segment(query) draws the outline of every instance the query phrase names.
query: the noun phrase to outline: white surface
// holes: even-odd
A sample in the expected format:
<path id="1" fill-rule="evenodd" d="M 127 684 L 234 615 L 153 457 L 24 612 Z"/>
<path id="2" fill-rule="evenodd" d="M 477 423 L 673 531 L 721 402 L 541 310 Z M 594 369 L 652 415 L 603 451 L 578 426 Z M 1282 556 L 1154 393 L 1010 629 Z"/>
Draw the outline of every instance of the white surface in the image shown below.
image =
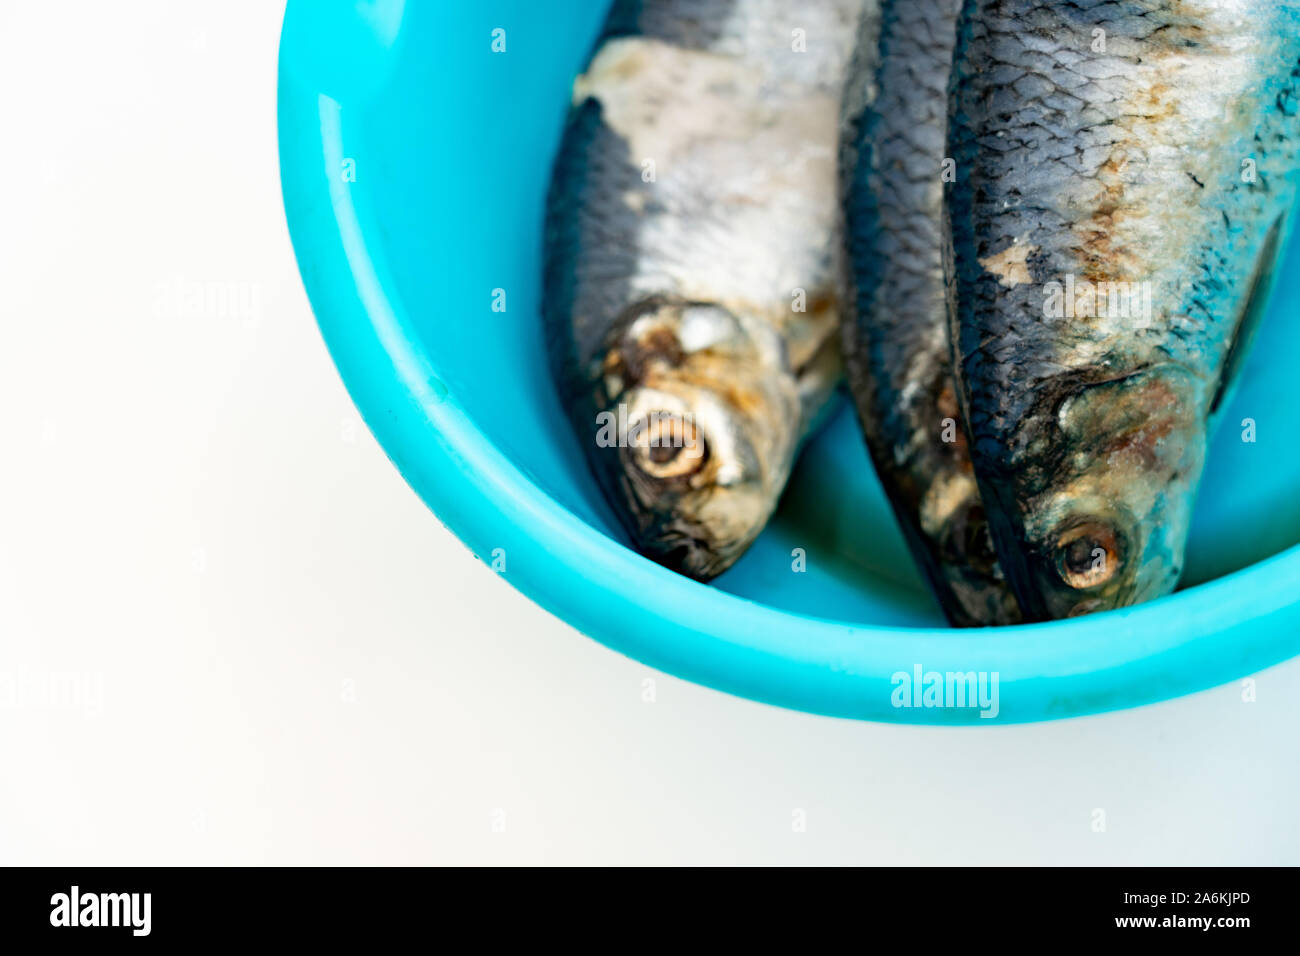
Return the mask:
<path id="1" fill-rule="evenodd" d="M 682 683 L 602 648 L 530 604 L 466 551 L 421 505 L 361 426 L 322 346 L 297 276 L 279 199 L 275 135 L 275 60 L 281 8 L 268 0 L 0 4 L 4 174 L 0 182 L 0 390 L 5 424 L 0 486 L 0 862 L 55 864 L 231 863 L 758 862 L 1300 863 L 1299 661 L 1259 674 L 1256 703 L 1243 703 L 1239 684 L 1140 710 L 1046 725 L 956 731 L 859 724 L 786 712 Z M 656 680 L 656 702 L 642 702 L 644 679 Z M 1093 832 L 1093 809 L 1106 810 L 1106 832 Z M 794 810 L 806 811 L 807 832 L 793 831 Z"/>

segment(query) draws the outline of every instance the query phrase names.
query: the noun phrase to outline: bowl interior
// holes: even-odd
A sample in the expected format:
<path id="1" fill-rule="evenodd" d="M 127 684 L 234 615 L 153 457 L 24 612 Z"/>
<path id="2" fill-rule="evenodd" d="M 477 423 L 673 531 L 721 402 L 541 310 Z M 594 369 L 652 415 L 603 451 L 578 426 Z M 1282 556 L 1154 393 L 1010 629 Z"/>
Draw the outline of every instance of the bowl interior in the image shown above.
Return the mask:
<path id="1" fill-rule="evenodd" d="M 449 391 L 483 435 L 564 509 L 621 544 L 628 544 L 590 475 L 552 384 L 539 317 L 542 207 L 573 78 L 589 55 L 609 0 L 569 0 L 561 8 L 524 3 L 473 4 L 449 14 L 402 0 L 353 0 L 319 5 L 301 18 L 304 43 L 355 34 L 358 13 L 373 38 L 347 43 L 347 55 L 329 60 L 321 83 L 344 90 L 342 112 L 365 152 L 349 158 L 372 220 L 383 225 L 367 238 L 386 264 L 386 287 L 400 302 Z M 944 621 L 915 570 L 868 459 L 847 402 L 805 450 L 773 523 L 715 587 L 781 610 L 869 626 L 939 627 Z M 1300 542 L 1300 445 L 1293 440 L 1287 393 L 1300 352 L 1300 324 L 1291 319 L 1300 303 L 1300 243 L 1292 243 L 1256 346 L 1212 445 L 1191 534 L 1184 588 L 1248 566 Z M 793 548 L 806 551 L 807 574 L 789 574 Z M 1254 442 L 1243 441 L 1244 420 L 1253 420 Z M 502 289 L 507 311 L 493 311 Z"/>
<path id="2" fill-rule="evenodd" d="M 376 96 L 365 108 L 367 154 L 357 169 L 384 233 L 371 241 L 383 245 L 394 288 L 453 394 L 483 433 L 552 497 L 578 518 L 623 543 L 624 535 L 604 503 L 559 403 L 547 365 L 539 315 L 542 206 L 573 77 L 584 63 L 608 6 L 607 0 L 569 0 L 562 7 L 510 4 L 506 19 L 498 8 L 460 14 L 480 51 L 458 57 L 457 74 L 451 76 L 437 50 L 444 43 L 443 19 L 430 4 L 375 3 L 376 17 L 390 16 L 397 56 L 387 56 L 384 89 L 402 94 Z M 806 449 L 773 524 L 743 559 L 714 584 L 718 588 L 784 610 L 872 625 L 937 626 L 943 619 L 921 583 L 872 470 L 847 402 Z M 1294 377 L 1291 360 L 1300 354 L 1300 244 L 1293 244 L 1243 378 L 1213 442 L 1189 544 L 1184 586 L 1203 582 L 1277 553 L 1300 541 L 1300 455 L 1287 400 Z M 429 280 L 453 261 L 457 278 L 452 288 Z M 806 551 L 807 574 L 789 573 L 795 547 Z M 505 52 L 493 52 L 492 35 L 504 29 Z M 1243 441 L 1244 420 L 1253 419 L 1255 442 Z M 506 311 L 493 311 L 496 290 L 504 290 Z"/>

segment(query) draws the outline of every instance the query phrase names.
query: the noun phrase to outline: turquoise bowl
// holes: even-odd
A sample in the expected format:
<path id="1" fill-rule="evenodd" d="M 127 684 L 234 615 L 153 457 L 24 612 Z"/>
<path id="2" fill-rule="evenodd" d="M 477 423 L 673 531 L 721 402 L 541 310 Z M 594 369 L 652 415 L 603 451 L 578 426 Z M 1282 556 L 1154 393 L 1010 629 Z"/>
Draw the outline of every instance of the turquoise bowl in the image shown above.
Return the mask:
<path id="1" fill-rule="evenodd" d="M 365 420 L 407 481 L 446 525 L 516 588 L 587 635 L 656 668 L 745 697 L 816 713 L 886 721 L 977 725 L 1058 718 L 1143 704 L 1217 685 L 1259 670 L 1300 652 L 1300 446 L 1292 409 L 1300 335 L 1300 264 L 1294 246 L 1235 403 L 1215 439 L 1192 534 L 1183 590 L 1140 607 L 1047 624 L 968 631 L 949 630 L 914 569 L 845 407 L 809 445 L 773 524 L 735 567 L 708 587 L 671 573 L 632 551 L 592 481 L 549 377 L 538 315 L 542 205 L 573 77 L 589 52 L 609 0 L 442 3 L 395 0 L 289 0 L 282 37 L 279 70 L 279 141 L 285 209 L 301 273 L 331 355 Z M 998 706 L 924 706 L 899 675 L 976 673 L 997 689 Z M 1244 419 L 1254 420 L 1255 442 L 1243 441 Z"/>

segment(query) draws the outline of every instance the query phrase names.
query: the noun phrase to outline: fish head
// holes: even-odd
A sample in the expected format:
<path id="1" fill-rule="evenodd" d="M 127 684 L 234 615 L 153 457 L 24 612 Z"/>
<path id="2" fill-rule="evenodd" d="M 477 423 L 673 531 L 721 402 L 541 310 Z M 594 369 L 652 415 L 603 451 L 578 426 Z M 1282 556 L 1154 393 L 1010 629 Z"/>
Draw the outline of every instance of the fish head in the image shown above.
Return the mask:
<path id="1" fill-rule="evenodd" d="M 1020 611 L 1001 569 L 986 513 L 972 474 L 964 470 L 932 484 L 922 504 L 922 527 L 930 534 L 938 553 L 935 585 L 946 613 L 954 625 L 964 627 L 1009 625 L 1021 622 Z M 940 496 L 952 499 L 938 523 L 932 526 L 932 499 Z"/>
<path id="2" fill-rule="evenodd" d="M 1021 622 L 1019 608 L 1000 567 L 989 524 L 966 448 L 965 435 L 958 432 L 953 443 L 941 443 L 915 471 L 926 474 L 929 482 L 919 489 L 906 478 L 900 494 L 904 500 L 916 500 L 916 530 L 906 521 L 901 522 L 905 535 L 921 534 L 913 543 L 913 551 L 923 556 L 922 567 L 934 587 L 949 621 L 959 627 L 1007 625 Z M 940 414 L 951 420 L 957 415 L 951 385 L 946 382 L 936 404 Z"/>
<path id="3" fill-rule="evenodd" d="M 1079 384 L 1078 376 L 1062 376 L 1061 387 L 1047 402 L 1053 410 L 1045 441 L 1031 441 L 1025 453 L 1019 493 L 999 497 L 1013 520 L 999 537 L 999 553 L 1029 618 L 1063 618 L 1137 603 L 1172 591 L 1181 573 L 1193 499 L 1205 456 L 1206 385 L 1182 366 L 1162 363 L 1115 378 Z M 1031 476 L 1032 486 L 1023 485 L 1024 475 Z"/>
<path id="4" fill-rule="evenodd" d="M 787 368 L 782 340 L 770 327 L 713 304 L 655 298 L 633 305 L 613 326 L 591 368 L 597 428 L 590 450 L 595 468 L 639 549 L 663 565 L 700 580 L 708 580 L 730 567 L 765 526 L 787 477 L 801 425 L 798 386 Z"/>

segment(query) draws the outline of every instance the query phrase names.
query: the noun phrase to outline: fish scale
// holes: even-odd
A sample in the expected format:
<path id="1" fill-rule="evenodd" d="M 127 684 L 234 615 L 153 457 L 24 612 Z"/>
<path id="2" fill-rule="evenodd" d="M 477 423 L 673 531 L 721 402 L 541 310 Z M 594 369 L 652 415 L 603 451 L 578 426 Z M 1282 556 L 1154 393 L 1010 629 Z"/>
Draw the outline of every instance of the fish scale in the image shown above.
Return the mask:
<path id="1" fill-rule="evenodd" d="M 1176 586 L 1209 426 L 1264 306 L 1294 201 L 1297 131 L 1292 99 L 1300 55 L 1300 5 L 1292 0 L 1047 2 L 1040 0 L 966 0 L 959 23 L 950 101 L 950 144 L 958 175 L 946 194 L 952 241 L 951 328 L 957 382 L 976 470 L 1002 564 L 1030 618 L 1063 617 L 1159 597 Z M 1152 314 L 1135 316 L 1087 302 L 1072 316 L 1057 315 L 1050 305 L 1053 290 L 1066 282 L 1151 289 Z M 1258 168 L 1254 183 L 1243 176 L 1243 159 Z"/>
<path id="2" fill-rule="evenodd" d="M 865 0 L 625 0 L 615 5 L 589 65 L 574 84 L 574 102 L 555 163 L 545 228 L 544 317 L 560 389 L 594 473 L 639 550 L 673 569 L 705 581 L 726 570 L 764 528 L 786 483 L 799 445 L 826 405 L 841 374 L 836 330 L 842 262 L 837 230 L 835 159 L 841 94 L 856 21 Z M 600 423 L 612 417 L 621 425 L 612 443 Z"/>
<path id="3" fill-rule="evenodd" d="M 959 625 L 1015 623 L 1020 613 L 994 557 L 964 437 L 956 426 L 957 408 L 949 357 L 941 235 L 943 198 L 941 176 L 947 127 L 948 85 L 959 0 L 885 0 L 877 22 L 864 19 L 846 98 L 846 120 L 841 161 L 849 283 L 843 326 L 846 367 L 869 451 L 910 547 L 950 620 Z"/>

